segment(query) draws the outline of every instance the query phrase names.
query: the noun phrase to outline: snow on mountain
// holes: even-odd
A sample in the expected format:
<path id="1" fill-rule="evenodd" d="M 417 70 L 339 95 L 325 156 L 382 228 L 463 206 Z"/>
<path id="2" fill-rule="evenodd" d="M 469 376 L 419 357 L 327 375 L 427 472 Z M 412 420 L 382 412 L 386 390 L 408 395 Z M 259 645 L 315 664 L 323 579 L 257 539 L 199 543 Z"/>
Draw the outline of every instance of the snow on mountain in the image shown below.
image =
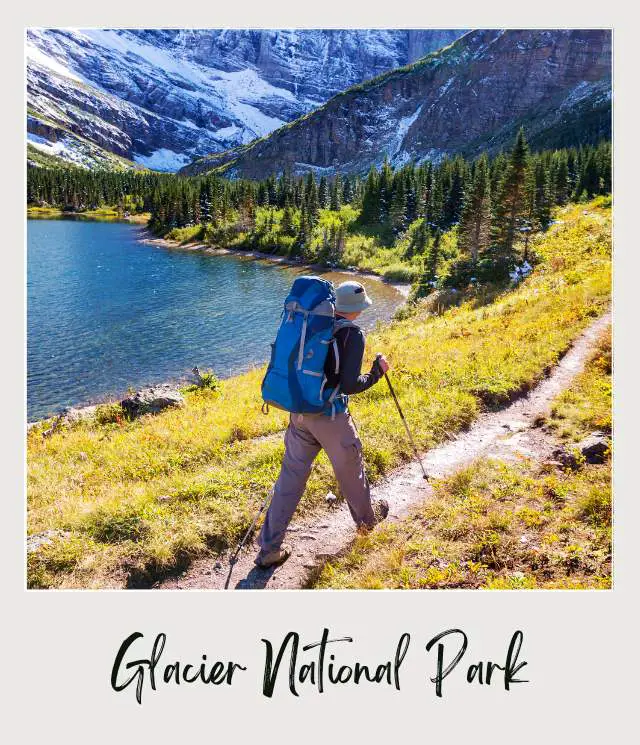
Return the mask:
<path id="1" fill-rule="evenodd" d="M 474 30 L 447 47 L 405 67 L 390 71 L 337 95 L 310 114 L 245 147 L 232 152 L 205 157 L 183 168 L 182 174 L 194 174 L 222 168 L 228 175 L 261 178 L 288 170 L 294 173 L 366 173 L 372 165 L 380 165 L 386 156 L 395 168 L 411 161 L 418 163 L 460 153 L 471 157 L 485 151 L 495 153 L 510 147 L 518 128 L 523 124 L 532 148 L 552 148 L 594 143 L 611 136 L 611 32 L 603 29 L 526 30 Z"/>
<path id="2" fill-rule="evenodd" d="M 148 156 L 136 155 L 134 159 L 136 162 L 149 169 L 160 171 L 173 172 L 178 170 L 189 162 L 188 156 L 173 151 L 165 148 L 160 148 Z"/>
<path id="3" fill-rule="evenodd" d="M 26 43 L 29 132 L 45 139 L 48 131 L 56 132 L 56 143 L 65 133 L 77 135 L 103 149 L 157 170 L 176 170 L 195 157 L 250 143 L 327 101 L 332 95 L 387 70 L 401 66 L 459 37 L 460 31 L 417 30 L 187 30 L 28 29 Z M 58 148 L 58 156 L 77 162 L 64 148 Z M 85 152 L 80 159 L 88 166 Z"/>

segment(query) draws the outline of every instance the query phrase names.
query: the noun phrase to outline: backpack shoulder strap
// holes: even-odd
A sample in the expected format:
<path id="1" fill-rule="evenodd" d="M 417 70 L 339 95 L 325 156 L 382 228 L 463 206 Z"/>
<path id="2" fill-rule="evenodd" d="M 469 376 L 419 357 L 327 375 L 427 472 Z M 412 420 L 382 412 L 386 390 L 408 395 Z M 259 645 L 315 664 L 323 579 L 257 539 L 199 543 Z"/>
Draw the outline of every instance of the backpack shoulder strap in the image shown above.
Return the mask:
<path id="1" fill-rule="evenodd" d="M 339 375 L 340 365 L 340 360 L 339 347 L 337 342 L 336 335 L 341 329 L 360 328 L 354 323 L 347 319 L 338 319 L 334 321 L 334 329 L 332 343 L 334 351 L 335 367 L 334 373 Z"/>
<path id="2" fill-rule="evenodd" d="M 334 335 L 340 330 L 344 328 L 348 328 L 350 327 L 354 328 L 358 328 L 356 324 L 352 321 L 345 319 L 341 318 L 334 321 Z"/>

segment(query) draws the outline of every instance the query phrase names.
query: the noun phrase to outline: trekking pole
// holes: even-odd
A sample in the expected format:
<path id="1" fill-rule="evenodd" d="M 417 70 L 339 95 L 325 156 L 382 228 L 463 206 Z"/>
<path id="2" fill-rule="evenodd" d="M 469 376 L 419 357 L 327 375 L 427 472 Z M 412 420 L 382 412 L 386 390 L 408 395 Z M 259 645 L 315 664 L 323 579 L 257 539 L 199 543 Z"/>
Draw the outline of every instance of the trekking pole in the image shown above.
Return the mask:
<path id="1" fill-rule="evenodd" d="M 406 420 L 390 380 L 386 372 L 385 371 L 384 375 L 390 391 L 405 429 L 414 451 L 416 459 L 420 466 L 425 480 L 430 479 L 425 469 L 421 459 L 416 445 Z M 379 359 L 382 355 L 377 353 L 376 357 L 379 365 Z"/>
<path id="2" fill-rule="evenodd" d="M 242 539 L 238 545 L 234 554 L 231 558 L 229 562 L 230 565 L 229 570 L 225 584 L 224 589 L 228 589 L 229 584 L 233 568 L 243 547 L 254 528 L 258 520 L 264 511 L 273 496 L 273 488 L 267 495 L 263 501 L 261 506 L 258 512 L 255 516 L 250 526 Z"/>

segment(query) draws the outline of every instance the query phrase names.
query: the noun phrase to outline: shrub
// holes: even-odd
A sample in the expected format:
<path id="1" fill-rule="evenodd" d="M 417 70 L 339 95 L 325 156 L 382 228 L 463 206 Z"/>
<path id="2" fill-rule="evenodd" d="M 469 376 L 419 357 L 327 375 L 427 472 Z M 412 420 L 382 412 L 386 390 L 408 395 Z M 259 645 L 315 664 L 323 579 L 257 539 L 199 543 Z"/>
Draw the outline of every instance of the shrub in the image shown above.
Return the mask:
<path id="1" fill-rule="evenodd" d="M 181 244 L 185 244 L 203 239 L 205 234 L 205 229 L 203 225 L 197 225 L 180 228 L 174 228 L 167 233 L 165 237 L 170 240 L 176 241 Z"/>
<path id="2" fill-rule="evenodd" d="M 420 275 L 420 270 L 416 268 L 397 263 L 386 268 L 383 272 L 383 278 L 389 281 L 408 283 L 416 281 Z"/>
<path id="3" fill-rule="evenodd" d="M 220 381 L 215 374 L 210 370 L 199 371 L 199 378 L 197 382 L 183 389 L 187 392 L 194 392 L 203 390 L 216 392 L 220 390 Z"/>
<path id="4" fill-rule="evenodd" d="M 120 423 L 125 419 L 125 414 L 120 403 L 110 403 L 97 406 L 95 414 L 95 418 L 98 424 L 103 425 L 115 423 Z"/>
<path id="5" fill-rule="evenodd" d="M 119 543 L 125 541 L 139 541 L 149 534 L 149 528 L 140 511 L 133 505 L 119 505 L 113 508 L 107 507 L 100 507 L 87 517 L 85 525 L 87 533 L 96 540 L 105 543 Z"/>
<path id="6" fill-rule="evenodd" d="M 42 589 L 54 586 L 61 576 L 74 570 L 86 554 L 88 546 L 86 541 L 78 537 L 57 537 L 50 543 L 42 546 L 35 551 L 28 553 L 27 562 L 28 587 Z"/>

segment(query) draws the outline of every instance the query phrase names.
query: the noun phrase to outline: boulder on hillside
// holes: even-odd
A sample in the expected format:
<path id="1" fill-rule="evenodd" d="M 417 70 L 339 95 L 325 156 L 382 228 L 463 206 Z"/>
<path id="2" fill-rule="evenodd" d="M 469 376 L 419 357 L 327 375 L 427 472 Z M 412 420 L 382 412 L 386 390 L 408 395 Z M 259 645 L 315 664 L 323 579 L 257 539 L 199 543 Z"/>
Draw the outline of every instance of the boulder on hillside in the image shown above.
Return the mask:
<path id="1" fill-rule="evenodd" d="M 97 405 L 91 405 L 86 407 L 78 408 L 74 407 L 66 409 L 64 413 L 64 419 L 66 423 L 72 424 L 86 419 L 90 419 L 96 415 Z"/>
<path id="2" fill-rule="evenodd" d="M 440 314 L 450 307 L 460 302 L 462 296 L 459 290 L 451 288 L 434 290 L 421 300 L 421 307 L 431 313 Z"/>
<path id="3" fill-rule="evenodd" d="M 575 469 L 579 467 L 579 452 L 588 464 L 596 464 L 603 463 L 606 458 L 606 454 L 609 449 L 610 444 L 608 436 L 602 432 L 598 431 L 594 431 L 584 439 L 574 445 L 559 448 L 553 451 L 552 456 L 553 460 L 548 462 L 562 467 Z"/>
<path id="4" fill-rule="evenodd" d="M 55 529 L 49 529 L 36 534 L 29 535 L 26 542 L 27 554 L 37 551 L 40 547 L 49 545 L 59 538 L 67 538 L 70 534 L 69 532 Z"/>
<path id="5" fill-rule="evenodd" d="M 610 446 L 609 439 L 603 432 L 599 431 L 593 432 L 577 444 L 577 447 L 585 458 L 588 463 L 595 464 L 604 462 Z"/>
<path id="6" fill-rule="evenodd" d="M 122 400 L 121 405 L 126 415 L 130 418 L 134 418 L 151 413 L 155 414 L 169 407 L 181 406 L 184 405 L 184 398 L 178 389 L 167 385 L 161 385 L 142 389 Z"/>

